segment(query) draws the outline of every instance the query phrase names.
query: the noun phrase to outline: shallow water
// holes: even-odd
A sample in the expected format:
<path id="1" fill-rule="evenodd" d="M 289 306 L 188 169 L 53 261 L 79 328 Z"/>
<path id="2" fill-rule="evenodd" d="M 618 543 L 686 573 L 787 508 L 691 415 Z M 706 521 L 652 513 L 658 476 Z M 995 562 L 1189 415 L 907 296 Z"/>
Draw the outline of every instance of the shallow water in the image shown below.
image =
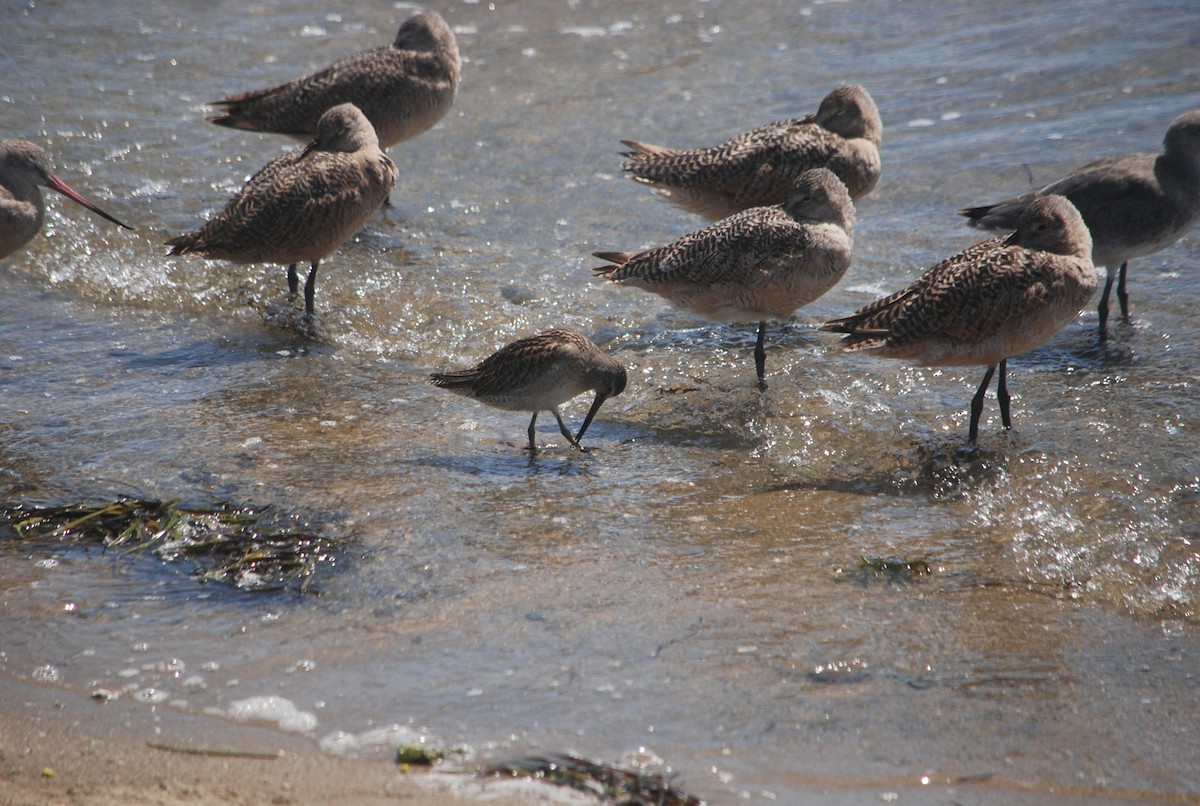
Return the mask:
<path id="1" fill-rule="evenodd" d="M 1189 3 L 1026 3 L 538 2 L 444 5 L 466 61 L 456 109 L 433 131 L 391 151 L 401 169 L 392 207 L 323 264 L 317 291 L 322 340 L 297 337 L 282 270 L 166 258 L 163 241 L 196 225 L 287 142 L 204 125 L 204 101 L 283 80 L 389 38 L 411 5 L 335 9 L 311 3 L 0 3 L 0 65 L 11 79 L 0 92 L 0 131 L 46 145 L 60 177 L 139 230 L 131 235 L 56 197 L 43 235 L 0 268 L 6 312 L 0 319 L 0 468 L 5 500 L 64 502 L 122 495 L 267 504 L 355 545 L 316 596 L 256 595 L 196 583 L 186 569 L 90 549 L 0 546 L 0 673 L 84 693 L 103 686 L 152 704 L 233 718 L 246 708 L 340 752 L 379 752 L 406 730 L 469 745 L 480 762 L 553 749 L 669 769 L 710 802 L 862 802 L 896 794 L 913 802 L 1044 803 L 1152 800 L 1163 792 L 1199 796 L 1200 510 L 1198 235 L 1130 266 L 1133 319 L 1098 348 L 1094 306 L 1045 347 L 1009 362 L 1015 430 L 1005 435 L 989 398 L 978 455 L 960 456 L 977 371 L 927 370 L 838 352 L 814 325 L 906 284 L 923 268 L 982 237 L 952 211 L 1020 191 L 1102 155 L 1157 149 L 1169 120 L 1200 103 L 1196 13 Z M 869 88 L 885 121 L 883 180 L 858 206 L 855 264 L 839 287 L 769 334 L 767 393 L 753 387 L 752 328 L 708 323 L 673 311 L 656 297 L 592 281 L 590 251 L 659 245 L 700 224 L 620 176 L 618 139 L 704 146 L 763 122 L 812 111 L 827 90 L 849 80 Z M 628 365 L 630 388 L 604 406 L 579 455 L 544 421 L 536 461 L 521 452 L 527 419 L 478 406 L 425 384 L 428 371 L 467 366 L 510 340 L 557 324 L 579 327 Z M 859 556 L 926 559 L 934 573 L 917 577 L 861 572 Z M 567 407 L 577 424 L 590 400 Z"/>

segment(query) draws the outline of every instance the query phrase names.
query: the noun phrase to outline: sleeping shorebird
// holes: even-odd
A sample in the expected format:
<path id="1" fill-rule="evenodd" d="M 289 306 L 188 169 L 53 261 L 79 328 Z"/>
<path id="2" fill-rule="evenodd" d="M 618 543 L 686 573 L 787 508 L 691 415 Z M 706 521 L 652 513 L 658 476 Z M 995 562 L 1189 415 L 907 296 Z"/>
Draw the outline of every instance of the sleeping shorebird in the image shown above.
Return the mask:
<path id="1" fill-rule="evenodd" d="M 561 432 L 574 447 L 583 450 L 580 441 L 604 401 L 623 392 L 628 379 L 623 366 L 578 332 L 561 327 L 518 340 L 491 355 L 473 369 L 430 375 L 432 384 L 501 409 L 513 411 L 531 411 L 533 415 L 528 428 L 529 451 L 536 454 L 535 427 L 538 412 L 548 410 L 554 415 Z M 559 405 L 587 391 L 595 391 L 595 399 L 578 433 L 574 437 L 564 423 L 558 410 Z"/>
<path id="2" fill-rule="evenodd" d="M 636 181 L 650 186 L 657 194 L 690 211 L 713 221 L 749 208 L 784 203 L 797 176 L 809 169 L 826 166 L 846 184 L 851 199 L 855 201 L 869 193 L 876 185 L 881 172 L 880 147 L 883 127 L 875 103 L 866 90 L 856 84 L 837 87 L 823 99 L 816 115 L 775 122 L 743 134 L 715 147 L 692 150 L 678 150 L 631 141 L 621 141 L 633 151 L 622 153 L 626 159 L 622 167 Z"/>
<path id="3" fill-rule="evenodd" d="M 1144 153 L 1106 158 L 1089 163 L 1066 177 L 1040 189 L 1006 201 L 959 210 L 971 223 L 993 228 L 1014 228 L 1023 209 L 1035 198 L 1051 194 L 1065 196 L 1077 207 L 1093 238 L 1093 262 L 1106 267 L 1107 275 L 1098 310 L 1100 338 L 1105 336 L 1110 296 L 1115 275 L 1119 275 L 1117 289 L 1122 318 L 1128 320 L 1128 296 L 1125 289 L 1128 260 L 1164 249 L 1182 237 L 1200 217 L 1200 109 L 1179 116 L 1169 125 L 1160 154 Z"/>
<path id="4" fill-rule="evenodd" d="M 29 242 L 42 228 L 45 214 L 45 203 L 39 187 L 43 185 L 63 195 L 111 222 L 127 229 L 132 228 L 100 209 L 66 184 L 52 173 L 47 155 L 39 146 L 24 140 L 5 140 L 0 143 L 0 259 L 6 258 Z"/>
<path id="5" fill-rule="evenodd" d="M 842 344 L 847 351 L 869 351 L 882 357 L 906 359 L 924 366 L 987 366 L 986 373 L 971 403 L 969 443 L 976 443 L 984 396 L 998 366 L 997 397 L 1004 429 L 1012 428 L 1006 380 L 1006 358 L 1040 346 L 1078 315 L 1096 288 L 1096 274 L 1091 258 L 1092 240 L 1080 214 L 1064 196 L 1040 196 L 1024 207 L 1017 230 L 1012 235 L 983 241 L 933 266 L 908 288 L 866 306 L 850 316 L 823 324 L 822 330 L 848 334 Z"/>
<path id="6" fill-rule="evenodd" d="M 397 173 L 396 165 L 380 150 L 374 128 L 354 105 L 342 103 L 322 114 L 315 141 L 276 158 L 256 173 L 216 216 L 196 230 L 168 241 L 172 255 L 194 255 L 244 264 L 265 262 L 288 265 L 288 287 L 294 295 L 298 289 L 297 262 L 312 263 L 305 286 L 306 314 L 313 317 L 315 281 L 320 260 L 353 236 L 380 206 L 393 188 Z"/>
<path id="7" fill-rule="evenodd" d="M 759 323 L 755 353 L 756 370 L 760 389 L 765 389 L 765 332 L 767 319 L 787 320 L 796 309 L 817 299 L 835 285 L 846 272 L 852 258 L 854 209 L 844 184 L 826 168 L 806 171 L 796 179 L 788 199 L 781 205 L 752 208 L 702 228 L 669 245 L 640 253 L 620 252 L 597 252 L 593 255 L 612 264 L 595 270 L 597 275 L 619 284 L 634 286 L 658 294 L 680 308 L 717 320 Z"/>
<path id="8" fill-rule="evenodd" d="M 307 141 L 317 133 L 320 116 L 330 107 L 347 102 L 355 104 L 375 126 L 381 149 L 385 149 L 421 134 L 439 121 L 452 106 L 460 79 L 460 60 L 454 33 L 439 14 L 431 11 L 415 15 L 403 22 L 392 45 L 381 47 L 346 57 L 321 70 L 273 88 L 242 93 L 208 104 L 221 110 L 221 115 L 207 118 L 215 124 L 231 128 L 283 134 Z"/>

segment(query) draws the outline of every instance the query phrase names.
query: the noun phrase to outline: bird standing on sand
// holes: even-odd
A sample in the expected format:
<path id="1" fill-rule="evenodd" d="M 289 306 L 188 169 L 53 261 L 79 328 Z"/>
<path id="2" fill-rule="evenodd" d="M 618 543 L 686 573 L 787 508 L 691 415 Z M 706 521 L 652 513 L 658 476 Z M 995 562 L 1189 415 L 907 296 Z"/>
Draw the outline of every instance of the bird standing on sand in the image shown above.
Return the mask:
<path id="1" fill-rule="evenodd" d="M 806 171 L 796 179 L 787 200 L 781 205 L 750 208 L 687 235 L 669 245 L 640 253 L 620 252 L 597 252 L 593 255 L 612 264 L 595 270 L 597 275 L 618 284 L 638 287 L 662 296 L 679 308 L 716 320 L 759 323 L 755 352 L 756 370 L 760 389 L 765 389 L 765 331 L 767 319 L 787 320 L 797 308 L 813 301 L 833 287 L 845 273 L 852 258 L 854 209 L 844 184 L 827 168 Z"/>
<path id="2" fill-rule="evenodd" d="M 430 375 L 432 384 L 500 409 L 533 412 L 528 429 L 529 451 L 536 454 L 535 427 L 538 412 L 548 410 L 554 415 L 561 432 L 574 447 L 583 450 L 580 441 L 604 401 L 623 392 L 627 381 L 626 369 L 584 336 L 570 329 L 558 328 L 518 340 L 491 355 L 473 369 Z M 558 410 L 559 405 L 587 391 L 595 391 L 594 401 L 577 434 L 573 436 L 565 425 Z"/>
<path id="3" fill-rule="evenodd" d="M 821 167 L 829 168 L 847 187 L 851 199 L 856 201 L 875 188 L 881 173 L 880 149 L 883 126 L 873 99 L 860 85 L 843 85 L 833 90 L 822 100 L 817 114 L 768 124 L 713 147 L 693 150 L 679 150 L 625 140 L 621 142 L 633 150 L 624 154 L 623 168 L 634 180 L 650 186 L 657 194 L 693 213 L 714 221 L 749 208 L 784 203 L 797 177 L 806 170 Z"/>
<path id="4" fill-rule="evenodd" d="M 397 177 L 396 165 L 380 150 L 374 128 L 354 105 L 341 103 L 321 115 L 316 139 L 310 144 L 280 156 L 256 173 L 216 216 L 196 230 L 168 241 L 172 255 L 194 255 L 244 264 L 266 262 L 288 265 L 288 287 L 294 295 L 298 289 L 297 263 L 303 261 L 312 264 L 305 285 L 306 314 L 313 317 L 315 283 L 319 261 L 355 234 L 388 197 Z"/>
<path id="5" fill-rule="evenodd" d="M 997 395 L 1004 429 L 1012 428 L 1006 382 L 1006 358 L 1039 347 L 1079 314 L 1096 287 L 1096 275 L 1091 258 L 1092 240 L 1080 214 L 1064 196 L 1040 196 L 1024 208 L 1017 230 L 1012 235 L 983 241 L 933 266 L 908 288 L 866 306 L 850 316 L 823 324 L 822 330 L 848 334 L 842 344 L 847 351 L 868 351 L 882 357 L 907 359 L 924 366 L 986 365 L 986 373 L 971 403 L 969 443 L 976 443 L 983 399 L 998 366 Z"/>
<path id="6" fill-rule="evenodd" d="M 223 113 L 207 120 L 224 127 L 283 134 L 306 140 L 317 133 L 319 119 L 326 110 L 341 103 L 354 103 L 375 126 L 380 146 L 384 149 L 417 136 L 437 123 L 452 106 L 460 78 L 460 60 L 455 35 L 440 15 L 433 11 L 414 15 L 402 24 L 392 45 L 380 47 L 347 57 L 321 70 L 273 88 L 242 93 L 209 104 Z"/>
<path id="7" fill-rule="evenodd" d="M 959 210 L 970 222 L 984 227 L 1009 229 L 1015 226 L 1023 209 L 1035 198 L 1056 193 L 1069 199 L 1078 209 L 1093 238 L 1093 263 L 1107 267 L 1107 277 L 1098 308 L 1100 338 L 1105 337 L 1112 285 L 1118 273 L 1117 292 L 1123 320 L 1129 319 L 1126 277 L 1128 260 L 1167 248 L 1181 237 L 1200 219 L 1200 109 L 1180 115 L 1168 127 L 1160 154 L 1142 153 L 1100 159 L 1043 188 L 1001 202 Z"/>
<path id="8" fill-rule="evenodd" d="M 44 223 L 45 203 L 39 187 L 43 185 L 63 195 L 111 222 L 127 229 L 133 229 L 97 207 L 59 179 L 52 173 L 47 155 L 39 146 L 24 140 L 5 140 L 0 143 L 0 259 L 5 258 L 25 245 L 40 231 Z"/>

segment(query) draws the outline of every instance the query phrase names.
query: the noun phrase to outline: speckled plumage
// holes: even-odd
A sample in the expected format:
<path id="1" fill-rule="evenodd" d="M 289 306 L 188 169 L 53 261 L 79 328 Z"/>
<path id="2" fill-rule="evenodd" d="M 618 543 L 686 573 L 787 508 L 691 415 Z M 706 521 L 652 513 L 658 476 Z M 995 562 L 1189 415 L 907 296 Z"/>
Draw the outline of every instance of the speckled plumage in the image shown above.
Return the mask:
<path id="1" fill-rule="evenodd" d="M 263 167 L 227 204 L 220 213 L 196 230 L 168 241 L 172 255 L 196 255 L 243 264 L 266 262 L 288 265 L 290 290 L 297 291 L 296 264 L 302 261 L 312 263 L 305 291 L 307 314 L 312 315 L 315 278 L 319 261 L 352 237 L 382 204 L 395 184 L 397 166 L 380 150 L 374 128 L 353 104 L 340 104 L 322 115 L 317 137 L 311 144 L 284 154 Z"/>
<path id="2" fill-rule="evenodd" d="M 53 175 L 47 155 L 39 146 L 24 140 L 5 140 L 0 143 L 0 259 L 5 258 L 25 245 L 40 231 L 44 223 L 45 205 L 39 186 L 49 187 L 104 218 L 127 229 L 131 228 L 94 205 Z"/>
<path id="3" fill-rule="evenodd" d="M 320 117 L 330 107 L 347 102 L 355 104 L 375 126 L 380 145 L 384 149 L 417 136 L 437 123 L 452 106 L 460 79 L 460 60 L 455 35 L 440 15 L 431 11 L 412 16 L 401 25 L 393 44 L 348 56 L 317 72 L 268 89 L 245 92 L 209 104 L 220 109 L 222 114 L 207 119 L 224 127 L 283 134 L 306 140 L 315 135 Z"/>
<path id="4" fill-rule="evenodd" d="M 623 393 L 628 378 L 624 367 L 580 333 L 566 328 L 557 328 L 515 341 L 496 352 L 472 369 L 431 375 L 430 383 L 503 410 L 533 412 L 528 431 L 530 452 L 536 452 L 535 427 L 538 412 L 548 410 L 554 415 L 561 431 L 572 445 L 583 450 L 579 443 L 605 399 Z M 595 399 L 577 435 L 573 436 L 564 424 L 558 409 L 559 405 L 587 391 L 595 391 Z"/>
<path id="5" fill-rule="evenodd" d="M 1093 263 L 1107 268 L 1106 282 L 1099 304 L 1099 331 L 1102 338 L 1106 329 L 1108 302 L 1115 275 L 1119 273 L 1118 294 L 1123 318 L 1128 318 L 1128 299 L 1125 287 L 1128 260 L 1161 250 L 1179 240 L 1200 218 L 1200 109 L 1176 117 L 1166 132 L 1162 152 L 1125 155 L 1098 160 L 1043 188 L 998 203 L 963 209 L 959 213 L 981 227 L 1014 228 L 1022 210 L 1035 198 L 1051 194 L 1065 196 L 1077 207 L 1093 238 Z"/>
<path id="6" fill-rule="evenodd" d="M 1092 240 L 1078 211 L 1064 197 L 1042 196 L 1027 205 L 1013 235 L 985 240 L 935 265 L 906 289 L 868 305 L 848 317 L 826 323 L 820 329 L 847 334 L 842 344 L 848 351 L 865 350 L 883 357 L 907 359 L 928 366 L 985 365 L 989 368 L 973 402 L 969 441 L 976 441 L 983 396 L 997 366 L 1001 369 L 998 393 L 1004 427 L 1010 427 L 1005 376 L 1007 358 L 1042 345 L 1078 314 L 1095 290 L 1096 276 L 1091 258 Z"/>
<path id="7" fill-rule="evenodd" d="M 618 284 L 634 286 L 660 295 L 678 307 L 720 321 L 759 321 L 759 336 L 755 354 L 759 385 L 764 383 L 765 350 L 763 346 L 766 319 L 787 320 L 796 309 L 820 297 L 842 278 L 852 258 L 854 209 L 844 184 L 826 168 L 806 171 L 795 180 L 787 201 L 780 205 L 751 208 L 689 234 L 671 244 L 637 254 L 626 252 L 596 252 L 595 256 L 614 264 L 596 269 L 596 274 Z"/>
<path id="8" fill-rule="evenodd" d="M 856 85 L 840 86 L 826 96 L 815 115 L 775 122 L 737 136 L 717 146 L 692 150 L 679 150 L 629 141 L 621 141 L 633 151 L 624 152 L 623 170 L 671 202 L 713 221 L 750 208 L 784 203 L 796 178 L 806 170 L 822 167 L 832 170 L 846 185 L 852 200 L 856 201 L 873 190 L 881 173 L 880 147 L 883 127 L 875 103 L 865 89 Z"/>

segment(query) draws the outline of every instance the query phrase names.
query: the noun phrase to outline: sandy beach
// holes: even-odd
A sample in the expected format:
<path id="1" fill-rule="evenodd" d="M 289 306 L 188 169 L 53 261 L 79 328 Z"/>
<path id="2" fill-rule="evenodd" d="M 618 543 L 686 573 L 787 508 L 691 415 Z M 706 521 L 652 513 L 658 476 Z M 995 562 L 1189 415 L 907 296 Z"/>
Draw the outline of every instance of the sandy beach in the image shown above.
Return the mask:
<path id="1" fill-rule="evenodd" d="M 94 702 L 86 693 L 61 690 L 0 678 L 0 802 L 14 806 L 34 806 L 86 804 L 90 806 L 201 804 L 376 804 L 401 802 L 413 806 L 463 806 L 482 803 L 497 806 L 537 803 L 591 803 L 574 793 L 524 781 L 499 782 L 424 771 L 404 771 L 389 760 L 374 758 L 343 758 L 321 753 L 306 739 L 258 727 L 190 715 L 128 701 Z"/>

